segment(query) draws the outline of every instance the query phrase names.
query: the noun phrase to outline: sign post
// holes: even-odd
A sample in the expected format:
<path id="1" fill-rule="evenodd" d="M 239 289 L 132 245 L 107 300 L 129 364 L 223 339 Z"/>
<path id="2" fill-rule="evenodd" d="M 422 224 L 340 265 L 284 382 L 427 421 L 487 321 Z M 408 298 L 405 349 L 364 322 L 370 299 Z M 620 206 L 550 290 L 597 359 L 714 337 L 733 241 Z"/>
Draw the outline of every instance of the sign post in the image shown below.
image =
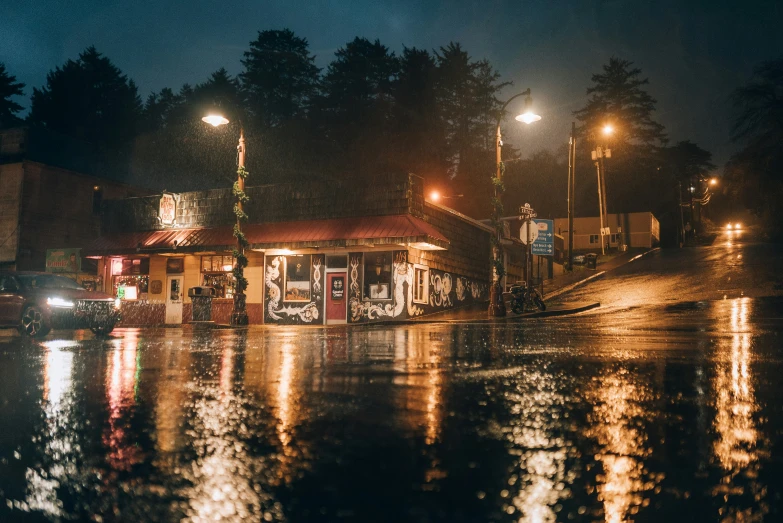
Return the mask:
<path id="1" fill-rule="evenodd" d="M 538 215 L 530 206 L 528 202 L 519 208 L 520 219 L 525 221 L 520 230 L 520 240 L 526 245 L 525 254 L 525 280 L 527 285 L 530 286 L 530 268 L 532 257 L 530 250 L 532 244 L 537 237 L 538 231 L 534 226 L 533 219 Z"/>
<path id="2" fill-rule="evenodd" d="M 531 249 L 533 255 L 544 256 L 554 256 L 554 220 L 536 219 L 532 220 L 533 226 L 536 231 L 535 239 L 532 243 Z"/>

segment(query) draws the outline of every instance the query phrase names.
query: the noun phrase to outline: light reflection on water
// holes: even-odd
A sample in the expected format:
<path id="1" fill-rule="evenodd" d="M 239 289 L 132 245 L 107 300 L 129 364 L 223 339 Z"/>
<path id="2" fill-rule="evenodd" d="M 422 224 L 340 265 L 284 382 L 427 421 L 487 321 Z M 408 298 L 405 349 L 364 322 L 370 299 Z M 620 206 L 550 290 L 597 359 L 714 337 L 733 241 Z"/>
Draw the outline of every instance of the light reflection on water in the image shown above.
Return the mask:
<path id="1" fill-rule="evenodd" d="M 255 334 L 213 333 L 180 344 L 174 336 L 153 345 L 141 339 L 141 331 L 128 330 L 121 338 L 88 346 L 77 342 L 48 342 L 42 346 L 40 408 L 43 418 L 38 455 L 26 457 L 26 495 L 8 505 L 54 519 L 65 516 L 63 485 L 78 495 L 85 478 L 102 478 L 100 496 L 116 496 L 145 474 L 155 474 L 157 513 L 188 521 L 267 519 L 284 520 L 290 516 L 282 500 L 296 499 L 300 506 L 309 503 L 297 491 L 304 481 L 331 488 L 339 506 L 362 503 L 353 496 L 374 497 L 376 489 L 396 487 L 403 493 L 443 494 L 452 504 L 444 512 L 453 514 L 472 502 L 487 509 L 474 513 L 476 520 L 499 519 L 532 522 L 590 519 L 614 523 L 652 516 L 655 500 L 682 499 L 687 478 L 678 483 L 661 464 L 660 453 L 678 444 L 658 438 L 657 430 L 671 423 L 691 424 L 692 420 L 671 421 L 665 391 L 666 358 L 651 359 L 630 342 L 602 348 L 602 357 L 588 361 L 547 345 L 533 346 L 528 355 L 509 356 L 509 347 L 525 351 L 534 343 L 514 330 L 416 327 L 388 329 L 333 329 L 301 331 L 291 328 Z M 751 299 L 719 301 L 710 309 L 717 326 L 715 342 L 702 338 L 697 374 L 705 376 L 701 393 L 693 392 L 694 406 L 706 421 L 689 434 L 703 442 L 699 454 L 687 456 L 692 475 L 703 474 L 705 488 L 687 494 L 719 507 L 717 516 L 727 521 L 760 519 L 770 512 L 769 486 L 762 478 L 771 445 L 761 421 L 758 378 L 754 373 L 754 338 Z M 333 486 L 334 474 L 355 458 L 372 470 L 378 447 L 392 453 L 384 470 L 372 471 L 378 485 L 358 485 L 342 477 L 343 487 Z M 78 405 L 93 408 L 102 405 L 97 425 L 86 424 Z M 491 478 L 479 469 L 500 462 Z"/>
<path id="2" fill-rule="evenodd" d="M 752 343 L 752 328 L 749 321 L 752 303 L 747 297 L 721 302 L 722 309 L 729 308 L 729 321 L 723 323 L 729 336 L 720 342 L 716 356 L 717 360 L 713 385 L 716 411 L 713 427 L 717 434 L 713 449 L 716 458 L 725 473 L 713 493 L 728 502 L 719 510 L 722 521 L 760 521 L 769 510 L 765 497 L 767 489 L 758 479 L 760 457 L 768 458 L 767 441 L 761 436 L 757 424 L 758 406 L 754 389 Z M 728 500 L 735 502 L 729 506 Z"/>

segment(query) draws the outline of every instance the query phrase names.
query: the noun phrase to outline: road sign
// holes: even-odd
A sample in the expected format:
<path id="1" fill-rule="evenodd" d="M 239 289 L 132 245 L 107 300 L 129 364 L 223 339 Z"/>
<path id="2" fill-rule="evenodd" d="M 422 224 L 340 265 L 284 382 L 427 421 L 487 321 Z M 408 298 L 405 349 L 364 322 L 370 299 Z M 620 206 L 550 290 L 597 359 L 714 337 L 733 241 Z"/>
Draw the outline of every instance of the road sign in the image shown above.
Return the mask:
<path id="1" fill-rule="evenodd" d="M 542 256 L 554 256 L 554 224 L 553 220 L 535 219 L 533 221 L 536 231 L 536 238 L 532 244 L 532 254 Z"/>
<path id="2" fill-rule="evenodd" d="M 520 229 L 520 238 L 523 243 L 527 245 L 530 242 L 535 242 L 537 239 L 539 234 L 539 230 L 536 224 L 536 220 L 532 220 L 531 222 L 525 221 L 522 225 Z M 531 225 L 530 229 L 528 229 L 528 223 L 532 224 Z"/>

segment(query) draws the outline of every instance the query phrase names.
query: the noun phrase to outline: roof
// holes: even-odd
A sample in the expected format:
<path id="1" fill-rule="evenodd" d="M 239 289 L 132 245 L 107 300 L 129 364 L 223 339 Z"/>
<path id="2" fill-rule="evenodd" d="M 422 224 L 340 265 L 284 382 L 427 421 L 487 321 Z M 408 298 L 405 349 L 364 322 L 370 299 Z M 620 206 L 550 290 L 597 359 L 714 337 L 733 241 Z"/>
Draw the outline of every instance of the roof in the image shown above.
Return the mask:
<path id="1" fill-rule="evenodd" d="M 426 243 L 439 248 L 448 248 L 449 240 L 429 223 L 408 214 L 397 215 L 281 222 L 243 225 L 242 229 L 252 249 L 287 249 L 364 246 L 391 244 L 403 244 Z M 236 241 L 233 235 L 233 226 L 211 228 L 170 229 L 127 233 L 112 233 L 99 237 L 83 250 L 83 254 L 88 256 L 145 253 L 157 253 L 216 251 L 232 250 Z"/>

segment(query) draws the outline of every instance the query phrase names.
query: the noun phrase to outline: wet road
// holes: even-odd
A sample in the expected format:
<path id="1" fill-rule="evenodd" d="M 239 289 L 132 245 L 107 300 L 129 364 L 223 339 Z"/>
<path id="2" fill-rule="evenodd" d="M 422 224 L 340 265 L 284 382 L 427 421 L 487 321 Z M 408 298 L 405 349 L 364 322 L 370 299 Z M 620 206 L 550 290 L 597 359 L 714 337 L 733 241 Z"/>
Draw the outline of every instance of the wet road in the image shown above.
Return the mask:
<path id="1" fill-rule="evenodd" d="M 602 312 L 507 325 L 423 325 L 346 328 L 261 328 L 248 331 L 119 330 L 112 340 L 98 340 L 87 334 L 54 333 L 42 342 L 0 337 L 0 520 L 223 521 L 781 521 L 783 465 L 779 456 L 783 426 L 781 341 L 783 302 L 768 269 L 747 277 L 716 266 L 741 253 L 745 264 L 769 263 L 770 247 L 749 242 L 736 244 L 740 252 L 723 255 L 719 245 L 701 248 L 716 261 L 694 270 L 687 260 L 704 259 L 697 250 L 660 253 L 577 291 L 601 294 Z M 722 288 L 728 277 L 765 280 L 752 289 Z M 702 291 L 683 283 L 703 275 Z M 671 300 L 668 289 L 678 289 L 680 299 Z"/>

